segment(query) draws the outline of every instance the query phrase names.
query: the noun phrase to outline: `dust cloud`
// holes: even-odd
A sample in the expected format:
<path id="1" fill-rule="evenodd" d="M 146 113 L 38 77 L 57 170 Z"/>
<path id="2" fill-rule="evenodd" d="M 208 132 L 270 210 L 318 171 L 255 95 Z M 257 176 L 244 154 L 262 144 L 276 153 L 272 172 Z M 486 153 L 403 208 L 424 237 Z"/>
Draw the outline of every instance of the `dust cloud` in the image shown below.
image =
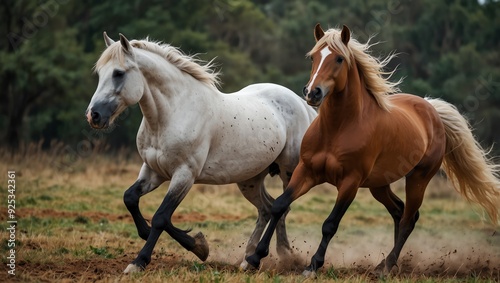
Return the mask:
<path id="1" fill-rule="evenodd" d="M 398 274 L 402 276 L 436 276 L 445 278 L 484 277 L 500 279 L 500 234 L 493 230 L 473 231 L 461 230 L 457 233 L 453 231 L 430 231 L 422 230 L 417 227 L 408 240 L 401 253 L 398 263 Z M 329 269 L 342 270 L 348 273 L 361 274 L 370 274 L 392 249 L 393 241 L 392 231 L 367 231 L 344 235 L 340 230 L 328 246 L 324 267 L 319 272 L 325 272 Z M 274 238 L 270 248 L 270 255 L 261 262 L 261 271 L 269 271 L 286 274 L 293 273 L 301 273 L 310 262 L 311 258 L 318 246 L 321 237 L 320 233 L 306 232 L 298 236 L 290 237 L 290 243 L 294 252 L 290 258 L 280 259 L 275 249 Z M 216 243 L 211 245 L 210 261 L 224 262 L 238 267 L 243 258 L 246 242 L 246 238 L 242 236 L 238 239 L 227 239 L 221 240 L 225 247 Z M 478 232 L 483 238 L 477 237 Z M 235 247 L 229 248 L 234 243 Z"/>

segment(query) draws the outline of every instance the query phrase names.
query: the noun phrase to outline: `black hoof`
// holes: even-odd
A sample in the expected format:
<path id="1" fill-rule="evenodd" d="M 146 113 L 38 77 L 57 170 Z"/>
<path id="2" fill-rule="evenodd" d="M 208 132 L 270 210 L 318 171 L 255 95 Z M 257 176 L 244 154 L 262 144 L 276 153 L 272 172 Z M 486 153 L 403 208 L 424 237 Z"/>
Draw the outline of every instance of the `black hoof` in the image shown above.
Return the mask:
<path id="1" fill-rule="evenodd" d="M 247 263 L 248 261 L 249 266 L 253 267 L 255 269 L 259 269 L 260 264 L 260 260 L 257 255 L 253 254 L 255 255 L 248 256 L 246 259 Z"/>

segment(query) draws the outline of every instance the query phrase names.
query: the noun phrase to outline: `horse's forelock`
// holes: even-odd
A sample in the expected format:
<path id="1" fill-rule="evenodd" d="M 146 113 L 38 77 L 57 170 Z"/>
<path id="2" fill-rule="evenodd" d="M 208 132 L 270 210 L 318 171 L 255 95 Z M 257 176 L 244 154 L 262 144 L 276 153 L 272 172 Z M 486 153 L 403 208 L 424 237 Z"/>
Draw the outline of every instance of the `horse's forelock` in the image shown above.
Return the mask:
<path id="1" fill-rule="evenodd" d="M 349 47 L 345 46 L 341 39 L 341 30 L 332 28 L 326 31 L 323 37 L 318 40 L 312 50 L 307 53 L 307 56 L 311 56 L 312 54 L 321 50 L 324 46 L 328 46 L 333 50 L 337 52 L 345 58 L 350 67 L 352 59 L 351 51 Z"/>
<path id="2" fill-rule="evenodd" d="M 116 42 L 105 49 L 96 63 L 94 69 L 97 73 L 105 65 L 111 61 L 117 61 L 120 66 L 124 66 L 124 57 L 123 50 L 119 42 Z"/>

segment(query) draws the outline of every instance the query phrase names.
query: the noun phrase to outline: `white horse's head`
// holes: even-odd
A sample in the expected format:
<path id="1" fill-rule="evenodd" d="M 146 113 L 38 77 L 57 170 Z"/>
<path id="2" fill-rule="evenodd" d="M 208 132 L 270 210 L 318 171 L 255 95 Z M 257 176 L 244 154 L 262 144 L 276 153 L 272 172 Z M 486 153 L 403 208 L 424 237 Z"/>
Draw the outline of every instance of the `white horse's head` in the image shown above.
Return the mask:
<path id="1" fill-rule="evenodd" d="M 102 54 L 96 64 L 95 69 L 99 76 L 99 82 L 95 92 L 86 111 L 87 122 L 94 128 L 102 129 L 107 127 L 129 106 L 137 103 L 141 98 L 144 92 L 145 82 L 144 78 L 136 62 L 133 48 L 127 38 L 121 34 L 119 42 L 112 41 L 104 31 L 104 38 L 107 48 Z"/>

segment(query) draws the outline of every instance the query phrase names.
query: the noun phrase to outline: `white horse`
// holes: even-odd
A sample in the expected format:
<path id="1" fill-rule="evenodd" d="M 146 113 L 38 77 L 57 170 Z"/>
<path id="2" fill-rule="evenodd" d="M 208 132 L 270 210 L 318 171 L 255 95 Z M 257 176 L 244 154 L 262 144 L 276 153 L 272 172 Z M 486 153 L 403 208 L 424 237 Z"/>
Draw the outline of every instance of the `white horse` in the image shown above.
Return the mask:
<path id="1" fill-rule="evenodd" d="M 124 194 L 124 202 L 132 216 L 140 237 L 147 241 L 134 261 L 125 268 L 125 273 L 136 272 L 144 269 L 150 262 L 153 249 L 160 235 L 164 231 L 203 261 L 207 259 L 209 252 L 208 245 L 203 235 L 199 233 L 193 237 L 172 225 L 171 216 L 194 183 L 215 184 L 237 183 L 242 193 L 258 210 L 258 219 L 255 228 L 248 241 L 244 257 L 254 253 L 257 244 L 270 217 L 270 210 L 274 200 L 266 191 L 263 182 L 266 174 L 279 174 L 285 188 L 298 162 L 300 144 L 306 130 L 317 115 L 316 111 L 289 89 L 275 84 L 257 84 L 249 86 L 236 93 L 224 94 L 217 89 L 218 79 L 210 63 L 203 64 L 174 47 L 145 40 L 127 40 L 121 33 L 119 42 L 115 42 L 104 33 L 107 48 L 96 63 L 96 70 L 99 76 L 99 83 L 86 112 L 87 119 L 92 128 L 107 128 L 126 107 L 138 103 L 144 116 L 137 135 L 138 152 L 144 161 L 137 180 Z M 171 180 L 168 192 L 152 219 L 150 228 L 139 210 L 139 198 L 155 189 L 167 180 Z M 280 257 L 291 254 L 283 216 L 277 230 L 277 250 Z M 244 269 L 247 263 L 244 259 L 241 265 Z"/>

